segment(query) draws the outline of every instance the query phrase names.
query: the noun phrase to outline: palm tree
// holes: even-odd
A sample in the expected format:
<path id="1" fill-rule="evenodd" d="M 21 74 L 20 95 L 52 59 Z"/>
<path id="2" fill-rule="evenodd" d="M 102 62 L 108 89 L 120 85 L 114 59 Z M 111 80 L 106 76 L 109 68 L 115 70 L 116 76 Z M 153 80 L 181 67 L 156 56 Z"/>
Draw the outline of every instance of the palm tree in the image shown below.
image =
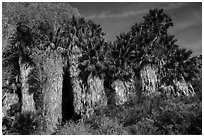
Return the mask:
<path id="1" fill-rule="evenodd" d="M 109 88 L 112 90 L 112 94 L 116 94 L 114 95 L 115 100 L 114 104 L 118 105 L 124 103 L 130 98 L 128 97 L 130 92 L 128 88 L 126 87 L 133 86 L 135 84 L 130 80 L 132 80 L 136 77 L 135 76 L 133 72 L 132 66 L 137 64 L 132 63 L 136 60 L 135 45 L 131 44 L 132 40 L 132 36 L 130 32 L 127 33 L 124 33 L 120 34 L 112 45 L 110 45 L 110 47 L 108 55 L 109 59 L 109 64 L 108 71 L 106 74 L 107 79 L 111 85 L 113 89 Z"/>
<path id="2" fill-rule="evenodd" d="M 156 9 L 154 10 L 150 10 L 149 14 L 146 14 L 146 16 L 144 16 L 144 22 L 139 23 L 136 23 L 132 26 L 130 31 L 119 36 L 118 36 L 116 41 L 118 49 L 116 48 L 112 51 L 118 53 L 122 53 L 123 55 L 122 59 L 117 55 L 121 54 L 117 54 L 113 55 L 116 61 L 120 62 L 121 64 L 118 63 L 118 65 L 117 69 L 125 71 L 127 69 L 118 69 L 122 66 L 129 68 L 131 68 L 127 71 L 134 70 L 136 77 L 141 80 L 142 88 L 142 90 L 148 94 L 156 92 L 158 87 L 158 68 L 160 61 L 163 57 L 163 52 L 164 54 L 165 49 L 161 42 L 161 38 L 167 35 L 167 30 L 172 24 L 171 20 L 167 15 L 163 13 L 163 10 L 160 10 Z M 126 74 L 124 71 L 122 74 Z M 124 77 L 124 75 L 120 76 Z"/>
<path id="3" fill-rule="evenodd" d="M 57 4 L 41 3 L 5 3 L 4 10 L 3 10 L 5 17 L 7 17 L 9 21 L 8 22 L 16 28 L 16 32 L 11 36 L 9 34 L 9 39 L 10 41 L 5 44 L 9 45 L 7 50 L 3 53 L 3 65 L 9 67 L 13 75 L 20 75 L 21 90 L 22 96 L 22 113 L 29 111 L 35 112 L 38 111 L 43 117 L 42 125 L 44 122 L 45 124 L 41 127 L 49 134 L 54 132 L 62 117 L 62 112 L 61 108 L 62 100 L 62 83 L 63 79 L 62 77 L 63 73 L 62 69 L 65 58 L 56 50 L 58 46 L 69 45 L 64 35 L 69 34 L 63 29 L 65 28 L 64 24 L 70 19 L 71 15 L 78 14 L 78 12 L 73 10 L 69 5 L 65 6 L 61 4 L 56 7 Z M 59 14 L 55 13 L 59 12 Z"/>
<path id="4" fill-rule="evenodd" d="M 141 58 L 140 63 L 142 68 L 140 72 L 140 77 L 142 81 L 142 89 L 148 93 L 146 94 L 154 93 L 158 90 L 159 84 L 159 68 L 162 68 L 161 63 L 165 61 L 166 60 L 165 53 L 167 44 L 172 42 L 175 40 L 167 39 L 168 35 L 167 31 L 169 27 L 173 25 L 171 18 L 166 15 L 163 11 L 164 10 L 153 9 L 155 10 L 150 10 L 149 13 L 144 16 L 144 21 L 139 27 L 141 28 L 140 33 L 143 33 L 143 39 L 140 48 L 142 48 L 144 54 Z M 162 42 L 167 40 L 167 43 Z M 144 67 L 142 67 L 143 65 L 142 64 L 144 63 Z"/>
<path id="5" fill-rule="evenodd" d="M 30 88 L 29 79 L 28 79 L 30 74 L 34 69 L 34 64 L 29 56 L 30 53 L 29 52 L 32 40 L 32 36 L 29 29 L 26 25 L 23 25 L 19 24 L 19 25 L 17 28 L 17 38 L 16 45 L 19 51 L 18 50 L 19 56 L 19 60 L 18 60 L 20 68 L 20 76 L 22 85 L 21 89 L 22 97 L 22 113 L 29 111 L 34 112 L 35 112 L 35 105 L 33 96 L 34 92 L 33 94 L 29 89 Z"/>
<path id="6" fill-rule="evenodd" d="M 34 69 L 34 65 L 30 57 L 29 56 L 29 49 L 31 45 L 31 35 L 28 28 L 26 26 L 19 24 L 16 30 L 18 31 L 10 38 L 13 40 L 6 44 L 10 44 L 6 47 L 3 53 L 3 66 L 6 68 L 10 69 L 10 72 L 14 74 L 10 76 L 14 77 L 13 78 L 19 75 L 21 80 L 21 84 L 22 102 L 22 107 L 21 111 L 24 112 L 28 111 L 35 112 L 35 106 L 33 98 L 33 93 L 31 94 L 28 93 L 29 88 L 28 81 L 28 76 L 33 69 Z"/>
<path id="7" fill-rule="evenodd" d="M 148 66 L 148 65 L 144 67 L 142 72 L 143 80 L 142 84 L 144 88 L 142 89 L 146 89 L 152 86 L 152 89 L 146 91 L 157 91 L 159 86 L 163 83 L 168 86 L 171 85 L 176 85 L 176 92 L 184 92 L 187 96 L 190 91 L 189 91 L 188 87 L 192 89 L 190 83 L 197 73 L 198 71 L 196 65 L 195 59 L 191 58 L 192 51 L 181 48 L 175 44 L 176 40 L 173 35 L 168 35 L 168 28 L 174 25 L 173 24 L 171 18 L 167 15 L 161 10 L 156 9 L 154 10 L 150 10 L 149 14 L 144 17 L 144 22 L 138 28 L 138 25 L 135 25 L 134 29 L 139 30 L 139 28 L 143 28 L 141 30 L 144 36 L 140 46 L 145 54 L 143 54 L 141 61 L 145 63 L 144 61 L 154 64 L 155 68 L 144 68 Z M 145 84 L 145 81 L 150 84 L 149 86 Z M 149 73 L 152 72 L 152 76 L 151 73 Z M 146 76 L 146 81 L 145 79 Z"/>
<path id="8" fill-rule="evenodd" d="M 106 44 L 103 35 L 104 35 L 100 26 L 96 24 L 92 21 L 87 21 L 83 18 L 79 18 L 79 19 L 72 18 L 71 24 L 72 29 L 71 29 L 73 40 L 73 49 L 70 57 L 71 65 L 71 69 L 70 67 L 72 77 L 75 84 L 74 92 L 75 111 L 78 113 L 85 113 L 86 116 L 89 116 L 89 114 L 93 113 L 93 109 L 96 107 L 105 106 L 106 104 L 105 94 L 104 90 L 103 81 L 103 72 L 105 68 L 105 64 Z M 75 73 L 71 70 L 76 70 Z"/>
<path id="9" fill-rule="evenodd" d="M 199 69 L 197 66 L 197 57 L 191 57 L 192 51 L 184 49 L 185 48 L 177 48 L 174 53 L 171 53 L 170 51 L 167 62 L 164 66 L 164 69 L 170 73 L 165 74 L 164 78 L 170 80 L 165 82 L 167 82 L 172 85 L 175 85 L 175 89 L 178 93 L 180 92 L 188 96 L 188 95 L 192 95 L 194 94 L 194 90 L 191 83 L 196 78 L 198 73 L 199 73 Z"/>

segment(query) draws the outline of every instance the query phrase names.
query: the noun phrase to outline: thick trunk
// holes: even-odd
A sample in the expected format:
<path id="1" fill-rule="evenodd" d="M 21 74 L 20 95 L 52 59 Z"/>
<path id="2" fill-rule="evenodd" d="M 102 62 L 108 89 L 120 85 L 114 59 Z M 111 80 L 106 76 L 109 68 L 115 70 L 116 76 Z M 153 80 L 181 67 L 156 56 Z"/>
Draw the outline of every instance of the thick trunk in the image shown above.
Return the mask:
<path id="1" fill-rule="evenodd" d="M 81 114 L 85 114 L 85 111 L 83 106 L 86 93 L 85 92 L 86 90 L 82 83 L 82 81 L 77 78 L 72 78 L 73 94 L 73 99 L 74 97 L 73 102 L 74 108 L 74 112 L 81 115 Z"/>
<path id="2" fill-rule="evenodd" d="M 182 80 L 178 81 L 174 80 L 173 83 L 173 85 L 166 86 L 165 84 L 161 85 L 159 88 L 162 93 L 163 94 L 168 96 L 166 97 L 177 96 L 182 96 L 180 95 L 189 96 L 194 96 L 195 94 L 194 88 L 192 87 L 191 83 L 186 83 L 185 80 Z"/>
<path id="3" fill-rule="evenodd" d="M 74 79 L 72 80 L 74 85 L 73 84 L 74 90 L 74 102 L 75 112 L 79 114 L 81 114 L 86 117 L 90 117 L 94 112 L 94 109 L 100 108 L 106 106 L 107 106 L 107 100 L 103 84 L 104 81 L 97 77 L 92 77 L 94 76 L 90 75 L 87 80 L 88 82 L 88 91 L 87 88 L 83 86 L 82 81 L 78 79 Z"/>
<path id="4" fill-rule="evenodd" d="M 122 105 L 126 102 L 130 100 L 131 96 L 132 97 L 135 90 L 134 82 L 132 81 L 133 82 L 128 82 L 124 81 L 126 82 L 119 80 L 117 80 L 113 82 L 113 86 L 115 90 L 115 105 Z"/>
<path id="5" fill-rule="evenodd" d="M 160 86 L 159 89 L 161 93 L 167 97 L 171 97 L 173 95 L 174 97 L 175 91 L 174 86 L 170 85 L 166 86 L 168 85 L 164 84 Z"/>
<path id="6" fill-rule="evenodd" d="M 193 87 L 191 83 L 189 82 L 187 82 L 189 94 L 192 96 L 196 95 L 195 94 L 194 88 Z"/>
<path id="7" fill-rule="evenodd" d="M 113 86 L 115 90 L 115 100 L 114 98 L 115 102 L 115 105 L 121 105 L 125 103 L 126 101 L 127 103 L 128 97 L 128 91 L 126 89 L 124 82 L 120 81 L 121 80 L 116 80 L 115 82 L 114 80 Z"/>
<path id="8" fill-rule="evenodd" d="M 195 93 L 193 88 L 191 84 L 192 83 L 187 83 L 183 77 L 182 79 L 178 81 L 179 80 L 174 80 L 173 83 L 175 85 L 176 91 L 177 96 L 182 96 L 180 95 L 189 96 L 193 96 Z"/>
<path id="9" fill-rule="evenodd" d="M 78 67 L 78 60 L 80 56 L 81 58 L 81 53 L 80 49 L 76 46 L 75 45 L 72 49 L 69 60 L 70 68 L 69 68 L 72 84 L 73 90 L 73 94 L 74 100 L 73 98 L 74 109 L 75 113 L 83 115 L 83 116 L 88 117 L 92 114 L 93 114 L 95 108 L 96 109 L 107 105 L 107 101 L 104 88 L 104 80 L 101 80 L 100 78 L 90 75 L 89 76 L 87 80 L 88 85 L 86 86 L 88 87 L 85 86 L 79 76 L 80 70 Z"/>
<path id="10" fill-rule="evenodd" d="M 149 65 L 144 66 L 142 70 L 140 72 L 141 84 L 143 93 L 146 95 L 154 94 L 157 93 L 159 81 L 158 82 L 158 77 L 157 70 L 155 66 L 149 64 Z"/>
<path id="11" fill-rule="evenodd" d="M 70 65 L 69 69 L 71 80 L 71 82 L 73 90 L 73 99 L 74 97 L 73 101 L 74 109 L 75 113 L 80 114 L 84 113 L 83 110 L 83 104 L 82 102 L 85 95 L 85 91 L 86 91 L 85 87 L 84 87 L 82 82 L 79 77 L 80 69 L 78 67 L 78 60 L 80 56 L 81 58 L 81 53 L 80 49 L 76 46 L 73 46 L 70 53 L 69 58 L 69 67 Z"/>
<path id="12" fill-rule="evenodd" d="M 33 96 L 34 93 L 30 93 L 29 90 L 29 86 L 30 86 L 28 81 L 29 79 L 29 74 L 33 71 L 34 67 L 28 63 L 23 61 L 23 59 L 21 56 L 19 59 L 20 72 L 21 84 L 22 84 L 21 87 L 22 99 L 22 103 L 21 112 L 23 113 L 32 112 L 30 113 L 35 113 L 35 104 Z"/>
<path id="13" fill-rule="evenodd" d="M 87 112 L 87 115 L 88 117 L 93 114 L 94 110 L 94 109 L 101 108 L 107 106 L 107 98 L 105 93 L 104 84 L 104 80 L 99 78 L 100 77 L 92 76 L 92 73 L 88 78 L 87 80 L 88 84 L 88 93 L 85 94 L 87 94 L 86 97 L 85 101 L 87 105 L 84 107 L 88 109 L 86 110 L 91 110 Z"/>
<path id="14" fill-rule="evenodd" d="M 63 65 L 61 56 L 55 51 L 47 51 L 45 58 L 44 56 L 43 65 L 43 69 L 46 76 L 47 81 L 43 84 L 42 88 L 43 100 L 44 107 L 43 108 L 44 126 L 44 129 L 47 134 L 51 134 L 52 133 L 56 130 L 62 119 L 62 95 L 63 75 Z"/>

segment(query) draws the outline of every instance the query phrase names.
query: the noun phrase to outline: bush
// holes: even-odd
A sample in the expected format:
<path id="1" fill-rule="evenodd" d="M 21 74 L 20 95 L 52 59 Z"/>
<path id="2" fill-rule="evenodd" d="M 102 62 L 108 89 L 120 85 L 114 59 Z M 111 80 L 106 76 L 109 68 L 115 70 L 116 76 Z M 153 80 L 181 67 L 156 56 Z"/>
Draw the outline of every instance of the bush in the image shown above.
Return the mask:
<path id="1" fill-rule="evenodd" d="M 115 119 L 108 117 L 107 118 L 104 114 L 103 116 L 96 116 L 96 117 L 91 119 L 91 121 L 89 121 L 89 123 L 92 129 L 92 133 L 98 135 L 127 135 L 128 133 L 125 129 L 122 124 L 121 125 L 115 117 Z"/>
<path id="2" fill-rule="evenodd" d="M 68 122 L 58 130 L 56 134 L 59 135 L 89 135 L 91 134 L 89 130 L 91 129 L 81 121 L 77 123 L 69 122 Z"/>
<path id="3" fill-rule="evenodd" d="M 64 125 L 59 127 L 55 134 L 62 135 L 127 135 L 125 134 L 134 135 L 155 135 L 159 134 L 172 135 L 172 134 L 177 135 L 182 134 L 180 135 L 202 134 L 202 102 L 198 98 L 198 96 L 194 97 L 186 97 L 170 99 L 165 99 L 160 96 L 156 96 L 152 97 L 145 97 L 138 102 L 134 102 L 127 103 L 121 106 L 111 106 L 101 109 L 95 111 L 95 113 L 90 118 L 81 120 L 77 123 L 69 122 L 65 123 Z M 8 124 L 9 129 L 6 134 L 33 134 L 37 133 L 38 119 L 31 114 L 26 114 L 17 116 L 15 124 Z M 2 121 L 5 123 L 6 120 Z"/>
<path id="4" fill-rule="evenodd" d="M 3 126 L 5 129 L 4 134 L 11 134 L 28 135 L 33 134 L 37 128 L 39 123 L 38 124 L 39 120 L 38 122 L 38 117 L 32 113 L 24 113 L 22 114 L 16 115 L 14 119 L 13 120 L 4 118 L 3 121 Z"/>
<path id="5" fill-rule="evenodd" d="M 129 126 L 127 126 L 127 131 L 128 129 L 129 134 L 136 135 L 152 135 L 159 134 L 158 132 L 157 134 L 157 129 L 154 125 L 154 121 L 151 119 L 146 118 L 142 118 L 141 120 L 136 123 Z"/>
<path id="6" fill-rule="evenodd" d="M 105 121 L 109 124 L 112 123 L 113 126 L 115 120 L 125 132 L 129 134 L 169 134 L 167 135 L 176 134 L 174 135 L 183 134 L 202 134 L 202 102 L 196 97 L 185 97 L 168 99 L 164 99 L 161 95 L 151 97 L 143 97 L 140 101 L 136 100 L 137 102 L 128 103 L 122 106 L 117 106 L 104 109 L 97 112 L 99 116 L 95 119 L 100 121 L 94 123 L 99 123 Z M 99 119 L 103 117 L 105 118 L 101 121 Z"/>
<path id="7" fill-rule="evenodd" d="M 202 103 L 198 101 L 194 102 L 188 100 L 191 100 L 191 98 L 180 98 L 182 99 L 176 98 L 178 99 L 170 99 L 162 101 L 162 105 L 160 105 L 160 109 L 156 111 L 155 112 L 152 116 L 152 117 L 154 120 L 154 124 L 157 128 L 157 132 L 161 134 L 183 134 L 181 135 L 188 134 L 202 134 Z M 194 122 L 197 121 L 196 123 Z"/>
<path id="8" fill-rule="evenodd" d="M 193 87 L 195 91 L 196 95 L 201 102 L 202 100 L 202 77 L 201 79 L 197 79 L 192 82 Z M 202 75 L 202 74 L 201 73 L 201 75 Z"/>

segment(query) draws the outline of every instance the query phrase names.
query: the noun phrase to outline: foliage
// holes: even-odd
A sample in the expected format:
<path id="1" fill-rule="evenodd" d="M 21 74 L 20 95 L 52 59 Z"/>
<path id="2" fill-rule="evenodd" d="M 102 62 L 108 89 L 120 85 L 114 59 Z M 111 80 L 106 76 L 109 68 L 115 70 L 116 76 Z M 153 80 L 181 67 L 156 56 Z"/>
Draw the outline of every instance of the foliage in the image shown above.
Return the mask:
<path id="1" fill-rule="evenodd" d="M 89 119 L 85 119 L 81 120 L 76 123 L 70 121 L 63 125 L 59 127 L 55 134 L 62 135 L 88 135 L 92 134 L 96 135 L 126 135 L 124 134 L 133 135 L 139 135 L 143 134 L 148 135 L 157 134 L 166 135 L 193 134 L 193 135 L 202 133 L 202 105 L 200 101 L 198 101 L 198 96 L 196 99 L 190 98 L 163 99 L 160 95 L 155 98 L 144 98 L 139 100 L 127 103 L 122 106 L 117 106 L 101 109 L 100 109 L 93 115 Z M 30 126 L 24 126 L 28 128 L 33 124 L 28 122 Z M 27 122 L 24 119 L 22 124 Z M 22 129 L 22 134 L 24 128 L 19 128 Z M 31 129 L 28 130 L 34 133 Z"/>
<path id="2" fill-rule="evenodd" d="M 31 113 L 25 113 L 23 114 L 18 114 L 15 118 L 14 120 L 5 118 L 3 120 L 3 125 L 6 129 L 4 133 L 5 134 L 7 134 L 12 135 L 10 134 L 24 135 L 33 134 L 37 128 L 37 127 L 39 124 L 39 118 L 38 116 Z"/>
<path id="3" fill-rule="evenodd" d="M 24 54 L 30 54 L 32 51 L 33 46 L 43 49 L 47 48 L 52 41 L 55 45 L 58 45 L 59 41 L 61 38 L 60 37 L 64 31 L 62 31 L 63 27 L 62 23 L 68 22 L 73 15 L 79 16 L 78 15 L 78 11 L 77 11 L 69 6 L 69 5 L 61 3 L 3 3 L 4 6 L 3 11 L 4 18 L 3 23 L 5 27 L 2 28 L 6 28 L 2 31 L 6 34 L 2 34 L 6 36 L 11 40 L 5 44 L 5 46 L 10 45 L 7 50 L 3 53 L 4 56 L 8 58 L 7 61 L 8 63 L 13 58 L 17 56 L 19 56 L 18 53 L 23 51 Z M 8 28 L 13 28 L 11 27 L 16 28 L 12 30 L 15 32 L 11 35 L 8 35 L 5 33 L 10 33 Z M 11 56 L 9 51 L 16 51 Z M 20 44 L 15 45 L 18 41 L 22 43 Z M 24 44 L 22 44 L 23 40 Z"/>
<path id="4" fill-rule="evenodd" d="M 144 21 L 140 23 L 135 23 L 127 33 L 123 33 L 118 36 L 114 44 L 113 45 L 113 49 L 111 53 L 112 57 L 115 61 L 116 67 L 121 66 L 124 68 L 117 68 L 121 71 L 124 70 L 128 67 L 135 70 L 135 72 L 136 72 L 141 69 L 142 65 L 143 64 L 150 63 L 159 64 L 160 59 L 164 58 L 163 55 L 167 49 L 164 47 L 168 46 L 172 46 L 172 45 L 175 41 L 173 38 L 173 36 L 169 36 L 167 32 L 168 28 L 173 25 L 171 18 L 166 15 L 162 10 L 154 9 L 156 10 L 150 10 L 149 13 L 144 16 Z M 124 74 L 126 73 L 122 73 L 120 74 Z M 170 37 L 171 39 L 168 38 Z"/>
<path id="5" fill-rule="evenodd" d="M 75 124 L 76 123 L 70 122 L 68 122 L 55 133 L 58 135 L 89 135 L 91 134 L 89 130 L 90 130 L 88 126 L 89 125 L 84 125 L 84 124 L 83 122 L 79 122 Z"/>
<path id="6" fill-rule="evenodd" d="M 168 34 L 168 30 L 173 24 L 171 18 L 161 10 L 155 9 L 150 11 L 144 17 L 144 21 L 140 23 L 135 23 L 128 32 L 120 34 L 113 43 L 108 43 L 104 37 L 105 33 L 102 30 L 101 26 L 90 20 L 80 17 L 77 10 L 71 8 L 67 5 L 63 3 L 3 3 L 3 60 L 2 64 L 3 68 L 3 78 L 8 77 L 12 82 L 20 73 L 19 59 L 23 58 L 23 63 L 27 63 L 35 68 L 29 75 L 30 91 L 35 93 L 46 80 L 43 80 L 44 75 L 41 71 L 43 66 L 42 59 L 48 59 L 46 56 L 47 51 L 55 50 L 58 56 L 58 49 L 62 50 L 61 54 L 64 60 L 62 65 L 66 69 L 71 64 L 68 64 L 72 54 L 73 47 L 77 47 L 81 55 L 78 59 L 77 64 L 80 70 L 79 76 L 87 86 L 88 76 L 96 76 L 104 79 L 104 87 L 112 92 L 111 84 L 114 80 L 118 79 L 126 81 L 134 77 L 140 78 L 139 74 L 144 66 L 148 64 L 153 64 L 158 68 L 158 72 L 161 79 L 161 84 L 171 85 L 174 79 L 178 80 L 183 77 L 188 82 L 192 82 L 197 95 L 193 97 L 188 97 L 172 98 L 168 99 L 161 95 L 146 97 L 136 93 L 139 96 L 132 97 L 132 100 L 120 106 L 108 106 L 102 109 L 96 110 L 94 114 L 88 119 L 84 119 L 76 123 L 69 121 L 64 125 L 60 125 L 55 134 L 84 134 L 88 135 L 93 134 L 101 135 L 106 134 L 116 135 L 125 134 L 202 134 L 202 77 L 199 76 L 198 61 L 202 56 L 192 57 L 192 51 L 181 48 L 175 44 L 176 40 L 173 35 Z M 3 118 L 3 126 L 6 127 L 4 134 L 34 134 L 38 132 L 37 127 L 41 118 L 32 114 L 25 114 L 17 115 L 14 120 Z M 39 101 L 41 99 L 36 96 L 35 99 Z M 45 68 L 51 66 L 45 66 L 49 64 L 44 64 Z M 36 106 L 42 106 L 43 102 L 42 103 Z"/>
<path id="7" fill-rule="evenodd" d="M 58 44 L 61 38 L 58 34 L 60 30 L 60 24 L 63 29 L 63 22 L 67 22 L 73 14 L 78 16 L 78 12 L 73 9 L 66 4 L 65 5 L 58 3 L 3 3 L 4 7 L 3 12 L 4 18 L 3 29 L 4 27 L 3 33 L 5 41 L 3 51 L 3 70 L 6 77 L 8 76 L 9 83 L 18 82 L 14 79 L 24 72 L 20 70 L 20 67 L 23 63 L 28 69 L 31 65 L 34 68 L 28 76 L 29 90 L 29 94 L 34 92 L 34 98 L 36 102 L 36 108 L 42 108 L 44 103 L 38 101 L 40 100 L 38 93 L 41 88 L 43 81 L 41 78 L 43 77 L 40 73 L 42 65 L 42 59 L 44 54 L 40 54 L 44 51 L 50 50 L 50 48 L 55 49 L 54 44 Z M 25 123 L 19 123 L 23 121 L 18 121 L 18 117 L 16 113 L 15 119 L 19 124 L 26 128 L 28 123 L 31 125 L 32 121 L 29 121 L 29 116 L 25 115 L 20 117 L 21 120 L 25 121 Z M 20 134 L 30 134 L 30 129 L 24 129 L 20 126 L 18 130 L 19 130 Z M 21 80 L 18 88 L 21 88 L 21 85 L 23 85 L 22 78 Z M 23 103 L 19 95 L 19 103 Z M 60 65 L 62 68 L 63 66 L 61 63 Z M 22 128 L 22 132 L 21 133 L 20 128 Z M 13 32 L 9 32 L 10 29 Z M 50 64 L 44 64 L 45 66 Z M 41 56 L 42 58 L 37 57 Z"/>
<path id="8" fill-rule="evenodd" d="M 53 41 L 54 44 L 58 44 L 58 41 L 62 38 L 58 37 L 63 33 L 60 28 L 60 26 L 63 22 L 67 22 L 71 17 L 73 15 L 79 16 L 78 11 L 70 7 L 69 5 L 61 3 L 3 3 L 3 38 L 4 42 L 3 47 L 3 62 L 2 64 L 3 68 L 3 72 L 6 76 L 4 78 L 10 76 L 10 81 L 20 74 L 19 58 L 22 57 L 24 62 L 29 62 L 29 64 L 33 64 L 33 58 L 36 58 L 30 55 L 34 53 L 33 48 L 37 47 L 42 50 L 48 48 Z M 38 81 L 34 82 L 38 84 Z M 39 54 L 41 53 L 36 53 Z"/>
<path id="9" fill-rule="evenodd" d="M 83 17 L 78 19 L 72 18 L 71 23 L 71 24 L 73 28 L 73 35 L 75 42 L 74 42 L 78 47 L 82 49 L 82 55 L 79 59 L 79 67 L 81 71 L 80 72 L 79 77 L 83 80 L 85 84 L 87 84 L 86 82 L 89 75 L 92 74 L 93 76 L 97 76 L 102 77 L 104 73 L 108 66 L 107 65 L 107 58 L 106 56 L 108 48 L 108 44 L 105 40 L 104 36 L 105 34 L 102 30 L 101 26 L 97 24 L 90 20 L 86 21 Z"/>
<path id="10" fill-rule="evenodd" d="M 9 20 L 8 22 L 12 24 L 14 24 L 20 22 L 24 23 L 25 24 L 31 24 L 28 26 L 32 26 L 32 24 L 34 25 L 38 21 L 43 20 L 48 23 L 51 24 L 55 24 L 56 22 L 56 25 L 60 22 L 67 20 L 73 15 L 79 16 L 79 14 L 77 10 L 71 7 L 70 6 L 68 3 L 43 3 L 39 2 L 33 3 L 26 2 L 22 3 L 10 3 L 4 2 L 3 5 L 3 15 L 5 15 Z"/>
<path id="11" fill-rule="evenodd" d="M 129 135 L 153 135 L 151 134 L 158 135 L 169 135 L 173 134 L 176 135 L 193 134 L 193 135 L 202 133 L 202 106 L 201 102 L 196 99 L 190 98 L 165 99 L 164 99 L 160 95 L 155 98 L 148 97 L 143 97 L 143 99 L 127 103 L 122 106 L 116 106 L 97 110 L 95 114 L 91 118 L 82 120 L 78 123 L 65 124 L 59 131 L 64 131 L 59 134 L 81 134 L 108 135 L 120 135 L 120 134 L 124 135 L 128 134 Z M 78 129 L 78 133 L 74 132 Z M 73 127 L 70 129 L 68 128 Z"/>
<path id="12" fill-rule="evenodd" d="M 176 79 L 178 80 L 182 79 L 182 77 L 184 78 L 186 82 L 192 82 L 197 76 L 199 72 L 199 70 L 197 66 L 197 56 L 193 57 L 191 57 L 192 51 L 184 49 L 185 48 L 179 48 L 172 54 L 167 52 L 167 55 L 168 59 L 166 63 L 163 67 L 163 72 L 166 72 L 164 73 L 163 74 L 163 79 L 161 80 L 167 80 L 167 82 L 169 82 L 168 79 L 172 81 L 172 79 Z"/>
<path id="13" fill-rule="evenodd" d="M 198 79 L 193 80 L 192 84 L 195 91 L 196 95 L 201 102 L 202 100 L 202 78 L 198 78 Z"/>
<path id="14" fill-rule="evenodd" d="M 179 81 L 183 79 L 187 82 L 192 82 L 192 80 L 196 78 L 199 71 L 197 65 L 197 61 L 199 57 L 192 57 L 192 51 L 187 49 L 181 48 L 176 44 L 176 40 L 174 36 L 169 34 L 168 30 L 173 24 L 172 20 L 168 15 L 164 13 L 162 9 L 155 9 L 148 11 L 150 12 L 143 17 L 144 18 L 143 22 L 137 23 L 134 24 L 129 31 L 125 33 L 121 33 L 110 47 L 109 58 L 111 62 L 110 68 L 113 70 L 110 74 L 112 79 L 116 78 L 128 80 L 130 78 L 135 76 L 143 81 L 151 81 L 149 85 L 144 85 L 147 83 L 142 83 L 142 87 L 146 87 L 146 89 L 150 89 L 150 85 L 158 85 L 152 87 L 158 88 L 156 87 L 163 84 L 167 86 L 176 84 L 173 81 Z M 146 78 L 150 80 L 143 80 L 147 76 L 142 77 L 143 67 L 149 64 L 155 66 L 155 75 Z M 158 79 L 153 80 L 153 77 L 157 77 Z M 158 89 L 152 89 L 153 91 Z"/>

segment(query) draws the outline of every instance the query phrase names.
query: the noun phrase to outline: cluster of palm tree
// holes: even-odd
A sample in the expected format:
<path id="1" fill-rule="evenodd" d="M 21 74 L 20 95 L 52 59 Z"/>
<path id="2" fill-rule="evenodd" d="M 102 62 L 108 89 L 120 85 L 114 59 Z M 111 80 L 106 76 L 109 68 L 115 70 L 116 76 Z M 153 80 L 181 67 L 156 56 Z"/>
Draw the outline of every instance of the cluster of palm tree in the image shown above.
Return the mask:
<path id="1" fill-rule="evenodd" d="M 113 90 L 111 86 L 114 81 L 119 79 L 123 81 L 127 81 L 131 79 L 136 78 L 142 81 L 141 90 L 145 93 L 156 92 L 162 84 L 171 85 L 183 78 L 187 82 L 191 82 L 198 72 L 196 64 L 197 58 L 191 56 L 192 52 L 181 48 L 175 44 L 176 40 L 173 35 L 168 34 L 169 27 L 173 26 L 172 20 L 160 9 L 151 10 L 144 17 L 144 21 L 140 23 L 135 23 L 128 32 L 119 35 L 114 42 L 110 43 L 105 40 L 104 36 L 105 34 L 102 30 L 101 26 L 90 20 L 78 16 L 77 12 L 72 10 L 67 10 L 62 4 L 58 8 L 54 5 L 49 5 L 36 3 L 36 4 L 23 3 L 16 6 L 11 4 L 6 6 L 12 9 L 11 11 L 5 10 L 3 14 L 5 15 L 3 22 L 5 30 L 2 31 L 9 34 L 2 35 L 5 40 L 3 51 L 3 73 L 7 73 L 9 81 L 14 81 L 16 77 L 20 77 L 17 83 L 23 95 L 24 107 L 29 110 L 33 108 L 32 103 L 29 107 L 29 100 L 35 96 L 35 92 L 43 89 L 42 85 L 47 81 L 41 75 L 46 71 L 43 62 L 53 61 L 56 64 L 55 71 L 60 63 L 56 63 L 60 59 L 63 63 L 61 68 L 66 71 L 73 67 L 79 72 L 75 77 L 82 81 L 82 85 L 88 86 L 88 79 L 91 75 L 93 79 L 100 79 L 104 80 L 104 88 Z M 63 72 L 60 71 L 60 77 L 56 76 L 62 84 L 62 78 Z M 51 77 L 54 73 L 52 74 L 46 73 L 47 77 Z M 61 94 L 61 93 L 55 95 L 53 93 L 51 98 Z M 7 31 L 8 27 L 13 30 L 11 32 Z M 78 49 L 78 53 L 72 49 Z M 57 53 L 56 59 L 53 59 Z M 48 85 L 53 85 L 48 82 Z M 87 90 L 88 88 L 83 88 Z"/>
<path id="2" fill-rule="evenodd" d="M 168 34 L 168 30 L 173 24 L 171 18 L 161 10 L 156 9 L 154 10 L 150 10 L 149 13 L 144 16 L 144 21 L 140 23 L 137 23 L 132 26 L 130 31 L 119 35 L 116 40 L 112 47 L 111 56 L 113 59 L 116 67 L 118 71 L 114 74 L 122 76 L 124 79 L 124 76 L 128 76 L 128 72 L 131 73 L 134 71 L 136 77 L 141 80 L 148 79 L 142 83 L 142 89 L 147 90 L 146 86 L 153 86 L 158 89 L 150 88 L 150 92 L 158 90 L 159 86 L 163 84 L 167 85 L 172 85 L 174 80 L 178 81 L 182 78 L 184 78 L 186 82 L 190 82 L 195 76 L 198 72 L 198 68 L 194 66 L 196 62 L 196 57 L 191 57 L 192 51 L 181 48 L 176 44 L 176 40 L 173 35 Z M 147 73 L 143 75 L 141 73 L 148 72 L 152 69 L 152 76 L 146 76 L 151 74 Z M 153 66 L 148 68 L 147 66 Z M 144 72 L 143 70 L 146 68 Z"/>

